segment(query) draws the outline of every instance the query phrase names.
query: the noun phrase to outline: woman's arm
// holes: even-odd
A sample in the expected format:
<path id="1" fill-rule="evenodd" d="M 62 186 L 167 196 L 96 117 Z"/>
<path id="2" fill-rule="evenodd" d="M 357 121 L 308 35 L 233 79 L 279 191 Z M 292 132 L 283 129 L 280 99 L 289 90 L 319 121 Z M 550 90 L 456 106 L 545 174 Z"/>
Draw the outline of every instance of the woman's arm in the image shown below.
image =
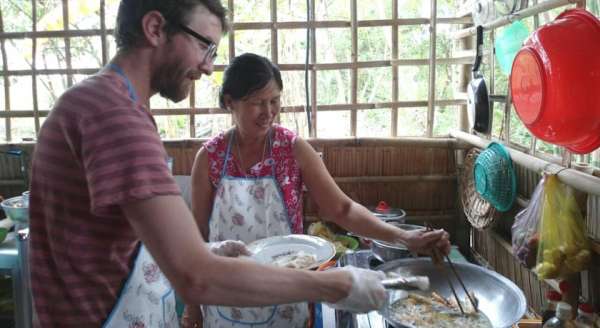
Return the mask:
<path id="1" fill-rule="evenodd" d="M 191 193 L 192 213 L 204 239 L 208 242 L 208 235 L 209 231 L 208 226 L 209 217 L 211 213 L 213 202 L 213 195 L 214 191 L 211 183 L 209 179 L 209 173 L 208 154 L 205 148 L 203 146 L 197 154 L 193 164 L 191 177 L 192 177 Z"/>
<path id="2" fill-rule="evenodd" d="M 441 230 L 432 232 L 406 231 L 390 225 L 375 217 L 368 209 L 349 198 L 337 185 L 327 170 L 324 164 L 310 144 L 301 138 L 297 138 L 294 147 L 294 155 L 300 166 L 304 182 L 308 189 L 310 197 L 316 202 L 325 220 L 329 220 L 347 230 L 363 236 L 396 243 L 404 243 L 411 251 L 426 251 L 435 242 L 444 253 L 449 252 L 448 234 Z"/>

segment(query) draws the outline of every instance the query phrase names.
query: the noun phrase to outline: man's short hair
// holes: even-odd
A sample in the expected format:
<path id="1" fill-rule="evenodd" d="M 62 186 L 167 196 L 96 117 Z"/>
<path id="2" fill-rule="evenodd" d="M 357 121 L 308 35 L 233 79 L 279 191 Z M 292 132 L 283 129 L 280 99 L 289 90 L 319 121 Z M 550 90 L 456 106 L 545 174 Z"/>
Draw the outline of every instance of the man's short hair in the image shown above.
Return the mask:
<path id="1" fill-rule="evenodd" d="M 115 37 L 118 48 L 124 50 L 130 49 L 136 46 L 143 39 L 142 23 L 142 19 L 146 13 L 154 10 L 159 12 L 164 16 L 167 21 L 165 28 L 167 35 L 170 36 L 180 31 L 176 25 L 181 24 L 187 25 L 190 19 L 189 14 L 196 6 L 203 6 L 220 20 L 223 32 L 226 33 L 229 29 L 229 24 L 227 18 L 227 11 L 223 6 L 219 0 L 121 0 L 118 12 L 115 31 Z"/>

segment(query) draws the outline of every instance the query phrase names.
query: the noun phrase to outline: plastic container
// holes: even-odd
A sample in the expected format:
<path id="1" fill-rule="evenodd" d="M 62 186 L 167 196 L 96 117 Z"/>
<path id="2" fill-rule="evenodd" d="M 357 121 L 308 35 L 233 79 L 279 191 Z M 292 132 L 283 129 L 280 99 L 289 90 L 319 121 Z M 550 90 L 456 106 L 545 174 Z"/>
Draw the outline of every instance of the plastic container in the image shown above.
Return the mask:
<path id="1" fill-rule="evenodd" d="M 29 212 L 28 205 L 25 204 L 22 196 L 13 197 L 5 200 L 0 204 L 6 215 L 10 219 L 15 222 L 22 223 L 27 223 L 29 220 Z"/>
<path id="2" fill-rule="evenodd" d="M 552 290 L 550 290 L 546 292 L 546 299 L 547 303 L 543 310 L 542 315 L 542 324 L 546 323 L 549 319 L 553 318 L 556 314 L 556 307 L 557 303 L 561 301 L 562 297 L 560 293 L 556 291 Z"/>
<path id="3" fill-rule="evenodd" d="M 543 328 L 572 328 L 571 315 L 572 307 L 568 303 L 562 302 L 557 303 L 556 315 L 552 318 L 547 321 L 543 326 Z"/>
<path id="4" fill-rule="evenodd" d="M 29 207 L 29 203 L 30 193 L 29 191 L 26 191 L 22 193 L 22 197 L 23 203 L 26 207 Z"/>
<path id="5" fill-rule="evenodd" d="M 517 114 L 532 134 L 544 141 L 562 146 L 577 154 L 589 153 L 600 146 L 600 100 L 598 93 L 600 86 L 600 21 L 592 14 L 583 9 L 570 9 L 559 15 L 556 20 L 539 28 L 528 38 L 523 47 L 517 54 L 513 63 L 510 79 L 510 84 L 513 101 Z"/>
<path id="6" fill-rule="evenodd" d="M 521 48 L 525 39 L 527 38 L 530 32 L 523 22 L 517 21 L 511 24 L 500 31 L 495 41 L 495 51 L 498 62 L 502 72 L 507 75 L 511 74 L 512 64 L 514 59 L 518 52 Z"/>
<path id="7" fill-rule="evenodd" d="M 585 304 L 580 304 L 578 308 L 578 313 L 577 317 L 575 321 L 575 326 L 578 328 L 594 328 L 594 316 L 593 309 L 591 305 L 587 303 L 583 303 Z"/>

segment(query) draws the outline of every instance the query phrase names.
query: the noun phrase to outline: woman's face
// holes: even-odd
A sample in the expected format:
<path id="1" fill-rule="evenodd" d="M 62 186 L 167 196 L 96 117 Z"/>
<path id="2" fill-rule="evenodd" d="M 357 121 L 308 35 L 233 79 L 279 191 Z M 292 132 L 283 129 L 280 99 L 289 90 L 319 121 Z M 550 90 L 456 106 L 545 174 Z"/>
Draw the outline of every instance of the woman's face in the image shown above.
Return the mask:
<path id="1" fill-rule="evenodd" d="M 280 103 L 281 91 L 275 81 L 271 80 L 267 85 L 261 89 L 240 100 L 231 100 L 228 105 L 231 108 L 235 123 L 242 133 L 252 135 L 260 136 L 266 134 L 273 123 L 274 119 L 279 113 L 281 104 Z"/>

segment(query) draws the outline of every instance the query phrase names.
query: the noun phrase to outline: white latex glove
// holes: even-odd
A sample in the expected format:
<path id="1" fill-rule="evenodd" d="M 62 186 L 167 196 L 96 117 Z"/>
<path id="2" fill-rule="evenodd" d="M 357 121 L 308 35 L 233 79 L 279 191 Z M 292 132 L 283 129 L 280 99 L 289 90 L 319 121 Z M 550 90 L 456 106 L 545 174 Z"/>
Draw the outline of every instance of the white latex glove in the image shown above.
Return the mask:
<path id="1" fill-rule="evenodd" d="M 347 266 L 340 269 L 350 273 L 352 277 L 352 286 L 349 295 L 345 298 L 333 304 L 327 304 L 331 307 L 342 310 L 358 313 L 365 313 L 374 310 L 380 309 L 387 303 L 387 293 L 381 282 L 386 277 L 383 272 L 364 269 L 351 266 Z"/>
<path id="2" fill-rule="evenodd" d="M 230 240 L 227 240 L 219 242 L 213 242 L 209 243 L 209 248 L 212 253 L 219 256 L 232 257 L 237 257 L 243 255 L 250 256 L 251 253 L 246 246 L 242 241 Z"/>

